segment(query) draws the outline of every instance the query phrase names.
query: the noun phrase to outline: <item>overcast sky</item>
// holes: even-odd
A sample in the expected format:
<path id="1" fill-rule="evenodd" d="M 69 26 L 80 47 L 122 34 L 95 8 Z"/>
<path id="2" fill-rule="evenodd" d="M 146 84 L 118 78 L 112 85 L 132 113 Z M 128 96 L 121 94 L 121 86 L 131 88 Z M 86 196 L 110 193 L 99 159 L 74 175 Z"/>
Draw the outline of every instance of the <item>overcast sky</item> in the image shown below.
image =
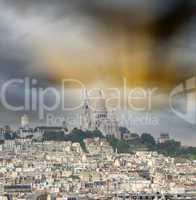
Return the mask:
<path id="1" fill-rule="evenodd" d="M 196 68 L 196 40 L 195 36 L 196 32 L 196 10 L 194 1 L 180 0 L 109 0 L 105 1 L 95 0 L 44 0 L 40 1 L 12 0 L 0 0 L 0 79 L 1 87 L 8 79 L 23 77 L 27 76 L 38 79 L 38 86 L 43 87 L 54 86 L 58 88 L 63 78 L 72 78 L 80 81 L 90 88 L 95 87 L 103 87 L 101 88 L 113 87 L 122 88 L 123 78 L 127 78 L 127 82 L 128 88 L 140 87 L 149 88 L 157 87 L 162 98 L 157 98 L 158 109 L 152 110 L 159 116 L 161 123 L 155 127 L 143 126 L 137 127 L 130 127 L 133 131 L 146 132 L 152 132 L 156 137 L 161 132 L 170 132 L 176 138 L 184 141 L 185 144 L 193 144 L 196 138 L 195 131 L 196 126 L 183 121 L 169 111 L 167 105 L 169 92 L 176 86 L 187 79 L 195 76 Z M 9 112 L 2 107 L 0 116 L 1 122 L 17 124 L 19 116 L 23 113 L 17 113 Z M 10 92 L 11 100 L 17 102 L 21 103 L 24 95 L 23 87 L 19 86 Z M 76 95 L 67 95 L 67 103 L 76 101 Z M 31 113 L 34 122 L 36 120 L 36 113 Z"/>

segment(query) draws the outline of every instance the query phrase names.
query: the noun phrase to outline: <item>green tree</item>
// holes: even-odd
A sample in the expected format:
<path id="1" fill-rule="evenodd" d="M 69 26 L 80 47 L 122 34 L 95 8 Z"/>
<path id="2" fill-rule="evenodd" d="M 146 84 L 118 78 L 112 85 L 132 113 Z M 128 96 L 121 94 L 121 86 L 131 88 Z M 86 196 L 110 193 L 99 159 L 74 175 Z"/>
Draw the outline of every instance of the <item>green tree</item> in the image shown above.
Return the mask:
<path id="1" fill-rule="evenodd" d="M 126 141 L 120 140 L 114 137 L 111 137 L 107 138 L 107 140 L 110 145 L 110 147 L 111 145 L 114 151 L 118 150 L 116 151 L 119 153 L 131 153 L 131 148 L 128 142 Z"/>
<path id="2" fill-rule="evenodd" d="M 170 140 L 164 143 L 158 144 L 157 147 L 159 153 L 162 153 L 168 156 L 180 156 L 181 154 L 182 149 L 181 147 L 181 143 L 174 140 Z"/>
<path id="3" fill-rule="evenodd" d="M 144 132 L 141 136 L 141 143 L 145 145 L 149 150 L 155 150 L 156 148 L 156 142 L 154 138 L 151 134 L 145 133 Z"/>

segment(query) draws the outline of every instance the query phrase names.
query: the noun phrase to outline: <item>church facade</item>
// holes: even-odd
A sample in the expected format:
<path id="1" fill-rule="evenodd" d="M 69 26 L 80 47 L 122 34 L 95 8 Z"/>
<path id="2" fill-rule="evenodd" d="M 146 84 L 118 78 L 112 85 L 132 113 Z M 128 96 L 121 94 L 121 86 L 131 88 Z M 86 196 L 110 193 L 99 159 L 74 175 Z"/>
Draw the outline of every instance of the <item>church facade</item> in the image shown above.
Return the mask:
<path id="1" fill-rule="evenodd" d="M 90 106 L 92 105 L 88 97 L 87 92 L 86 93 L 86 97 L 84 101 L 84 103 L 81 110 L 80 122 L 80 126 L 82 130 L 100 130 L 104 136 L 108 137 L 113 136 L 117 138 L 120 138 L 120 135 L 119 126 L 114 114 L 115 113 L 109 112 L 108 111 L 106 105 L 106 101 L 100 91 L 100 97 L 96 99 L 95 106 Z"/>

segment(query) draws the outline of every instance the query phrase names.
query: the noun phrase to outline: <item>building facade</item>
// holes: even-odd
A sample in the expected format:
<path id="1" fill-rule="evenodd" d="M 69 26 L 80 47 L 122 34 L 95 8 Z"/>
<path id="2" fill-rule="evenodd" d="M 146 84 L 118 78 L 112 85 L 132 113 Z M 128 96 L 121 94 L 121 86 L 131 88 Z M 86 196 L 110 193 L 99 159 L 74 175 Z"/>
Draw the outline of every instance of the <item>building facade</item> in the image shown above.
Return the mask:
<path id="1" fill-rule="evenodd" d="M 162 144 L 168 142 L 170 139 L 170 137 L 168 133 L 161 133 L 159 138 L 158 141 L 161 145 Z"/>
<path id="2" fill-rule="evenodd" d="M 96 99 L 95 106 L 92 106 L 92 105 L 88 97 L 87 93 L 86 91 L 86 96 L 81 110 L 80 125 L 81 129 L 84 130 L 100 130 L 104 136 L 110 137 L 108 136 L 113 136 L 117 138 L 120 138 L 120 135 L 119 126 L 115 116 L 114 112 L 108 112 L 108 110 L 106 106 L 106 101 L 101 91 L 100 90 L 99 98 Z"/>

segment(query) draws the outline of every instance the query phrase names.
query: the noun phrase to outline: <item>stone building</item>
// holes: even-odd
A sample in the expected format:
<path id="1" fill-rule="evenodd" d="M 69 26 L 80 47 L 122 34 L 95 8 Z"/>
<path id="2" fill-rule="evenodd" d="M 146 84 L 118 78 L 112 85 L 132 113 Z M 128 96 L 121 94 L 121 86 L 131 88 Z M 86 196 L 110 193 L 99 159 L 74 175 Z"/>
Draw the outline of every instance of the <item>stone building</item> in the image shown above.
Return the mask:
<path id="1" fill-rule="evenodd" d="M 104 136 L 110 137 L 108 136 L 113 136 L 117 138 L 120 138 L 120 134 L 118 122 L 116 119 L 115 114 L 114 112 L 109 112 L 106 106 L 106 101 L 101 91 L 100 90 L 99 98 L 96 99 L 95 106 L 90 106 L 92 105 L 86 91 L 86 96 L 81 110 L 80 125 L 82 130 L 100 130 Z"/>

